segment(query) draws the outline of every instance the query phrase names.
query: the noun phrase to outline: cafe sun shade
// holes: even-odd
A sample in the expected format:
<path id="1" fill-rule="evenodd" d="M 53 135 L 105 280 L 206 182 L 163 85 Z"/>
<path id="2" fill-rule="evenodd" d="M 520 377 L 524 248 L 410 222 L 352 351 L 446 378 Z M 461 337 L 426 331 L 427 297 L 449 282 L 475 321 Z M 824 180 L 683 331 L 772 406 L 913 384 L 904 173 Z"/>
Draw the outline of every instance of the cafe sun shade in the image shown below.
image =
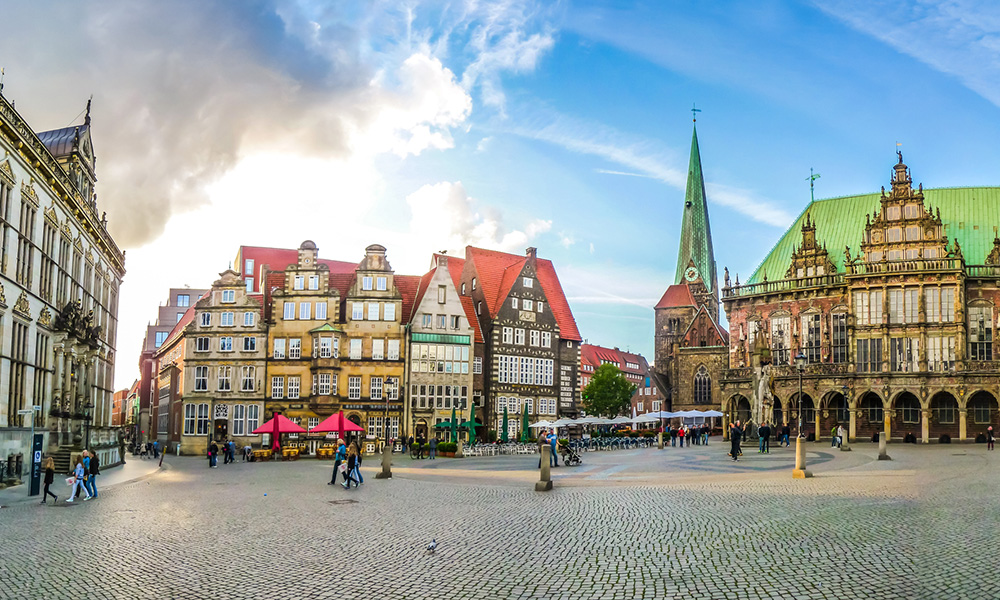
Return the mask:
<path id="1" fill-rule="evenodd" d="M 339 411 L 324 420 L 315 427 L 309 430 L 312 433 L 338 432 L 340 433 L 358 431 L 364 431 L 364 428 L 354 423 L 345 417 L 343 411 Z"/>

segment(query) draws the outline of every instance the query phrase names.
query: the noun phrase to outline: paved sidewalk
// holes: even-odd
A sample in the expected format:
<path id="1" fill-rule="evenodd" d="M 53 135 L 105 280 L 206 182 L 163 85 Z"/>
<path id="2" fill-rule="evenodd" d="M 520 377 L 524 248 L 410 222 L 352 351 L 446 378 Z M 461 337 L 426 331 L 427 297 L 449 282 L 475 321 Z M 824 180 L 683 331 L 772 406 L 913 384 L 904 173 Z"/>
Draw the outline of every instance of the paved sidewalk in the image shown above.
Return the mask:
<path id="1" fill-rule="evenodd" d="M 129 456 L 127 462 L 123 465 L 101 469 L 101 474 L 97 480 L 98 494 L 103 490 L 141 479 L 160 471 L 159 460 L 145 460 Z M 0 490 L 0 508 L 30 502 L 40 502 L 44 484 L 40 485 L 38 496 L 28 496 L 29 483 L 26 478 L 23 484 Z M 63 502 L 67 496 L 69 488 L 65 483 L 66 475 L 57 474 L 50 489 L 60 498 L 59 502 Z M 171 457 L 166 457 L 162 468 L 167 469 L 167 463 Z"/>

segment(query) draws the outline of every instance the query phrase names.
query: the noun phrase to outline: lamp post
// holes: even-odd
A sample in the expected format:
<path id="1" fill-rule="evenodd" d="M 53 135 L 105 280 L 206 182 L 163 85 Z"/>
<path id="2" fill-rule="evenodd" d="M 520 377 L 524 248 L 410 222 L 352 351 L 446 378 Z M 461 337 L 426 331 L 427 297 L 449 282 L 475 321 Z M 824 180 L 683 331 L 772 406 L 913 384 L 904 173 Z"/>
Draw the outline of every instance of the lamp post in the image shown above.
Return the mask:
<path id="1" fill-rule="evenodd" d="M 793 478 L 807 478 L 813 476 L 806 468 L 806 461 L 804 439 L 802 432 L 802 377 L 807 361 L 806 357 L 800 351 L 794 358 L 795 365 L 798 372 L 799 381 L 798 404 L 798 434 L 796 440 L 796 457 L 795 468 L 793 471 Z"/>

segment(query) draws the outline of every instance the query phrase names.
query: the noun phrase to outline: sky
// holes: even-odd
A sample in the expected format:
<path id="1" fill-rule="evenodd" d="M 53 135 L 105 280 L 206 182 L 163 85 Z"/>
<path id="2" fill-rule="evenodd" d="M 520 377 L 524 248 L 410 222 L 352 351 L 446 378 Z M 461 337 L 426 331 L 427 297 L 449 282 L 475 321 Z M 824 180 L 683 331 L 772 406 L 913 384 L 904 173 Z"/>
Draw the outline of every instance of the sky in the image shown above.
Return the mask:
<path id="1" fill-rule="evenodd" d="M 99 209 L 108 213 L 110 232 L 128 255 L 120 303 L 116 387 L 127 387 L 135 377 L 143 334 L 171 287 L 208 287 L 231 263 L 240 244 L 296 248 L 306 238 L 315 241 L 323 258 L 360 262 L 367 244 L 383 244 L 396 273 L 423 274 L 435 250 L 461 255 L 466 244 L 518 253 L 531 245 L 554 262 L 583 337 L 593 344 L 621 347 L 653 358 L 653 306 L 674 278 L 694 105 L 717 264 L 746 279 L 809 200 L 809 169 L 816 169 L 816 198 L 875 192 L 888 182 L 898 146 L 917 181 L 928 187 L 1000 185 L 1000 7 L 986 0 L 828 0 L 552 2 L 455 0 L 340 2 L 297 0 L 93 0 L 4 0 L 4 22 L 19 24 L 0 35 L 0 64 L 5 70 L 3 93 L 37 131 L 79 123 L 91 94 Z"/>

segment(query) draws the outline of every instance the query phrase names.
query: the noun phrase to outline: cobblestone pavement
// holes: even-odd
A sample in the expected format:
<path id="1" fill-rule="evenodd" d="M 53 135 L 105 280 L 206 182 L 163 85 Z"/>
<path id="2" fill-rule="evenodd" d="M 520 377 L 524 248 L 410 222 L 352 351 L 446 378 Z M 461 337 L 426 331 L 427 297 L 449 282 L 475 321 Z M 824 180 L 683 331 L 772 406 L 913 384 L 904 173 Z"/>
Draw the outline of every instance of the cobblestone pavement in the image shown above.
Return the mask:
<path id="1" fill-rule="evenodd" d="M 889 446 L 893 461 L 876 461 L 876 446 L 860 443 L 848 454 L 810 443 L 816 478 L 791 480 L 792 449 L 763 456 L 748 448 L 739 464 L 727 460 L 725 445 L 716 446 L 585 454 L 583 467 L 554 469 L 556 489 L 546 494 L 532 491 L 537 455 L 410 462 L 397 456 L 392 481 L 375 480 L 370 457 L 364 487 L 349 491 L 329 484 L 330 462 L 236 464 L 209 470 L 204 460 L 168 457 L 169 469 L 137 482 L 106 488 L 95 502 L 52 505 L 22 504 L 0 510 L 0 598 L 240 599 L 245 598 L 417 599 L 422 598 L 520 599 L 537 598 L 818 598 L 1000 598 L 999 558 L 994 550 L 1000 525 L 1000 458 L 982 445 Z M 434 556 L 423 551 L 432 537 L 440 544 Z"/>

